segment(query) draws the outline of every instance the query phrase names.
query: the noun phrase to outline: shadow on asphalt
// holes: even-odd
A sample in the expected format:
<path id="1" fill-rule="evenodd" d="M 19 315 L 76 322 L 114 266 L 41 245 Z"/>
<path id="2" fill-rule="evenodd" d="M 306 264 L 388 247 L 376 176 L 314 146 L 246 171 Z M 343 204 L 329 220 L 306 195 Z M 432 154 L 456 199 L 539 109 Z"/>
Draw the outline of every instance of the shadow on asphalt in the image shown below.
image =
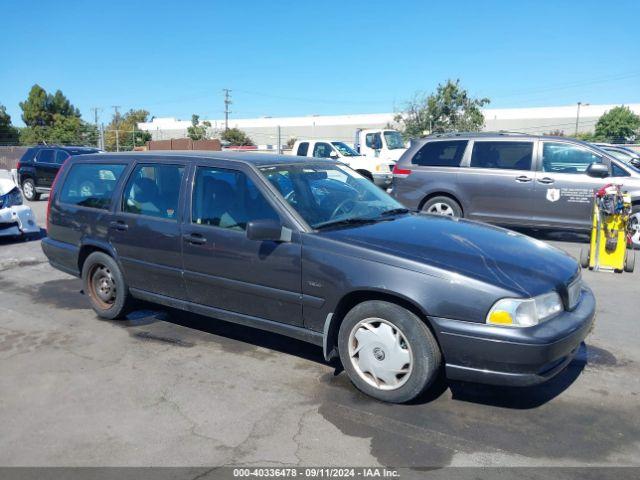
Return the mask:
<path id="1" fill-rule="evenodd" d="M 339 361 L 328 363 L 324 360 L 321 348 L 301 341 L 277 334 L 177 310 L 168 309 L 163 311 L 151 310 L 140 310 L 132 312 L 125 321 L 113 322 L 114 324 L 129 329 L 132 336 L 142 340 L 153 339 L 177 345 L 192 345 L 203 340 L 196 335 L 178 334 L 160 328 L 154 334 L 154 329 L 148 327 L 157 322 L 166 322 L 220 337 L 214 341 L 221 344 L 225 349 L 239 353 L 248 353 L 253 346 L 295 356 L 320 364 L 329 365 L 334 368 L 333 376 L 344 375 L 342 366 Z M 577 379 L 591 357 L 587 352 L 587 346 L 583 343 L 574 359 L 560 374 L 543 384 L 529 387 L 504 387 L 453 381 L 447 381 L 442 374 L 425 393 L 409 404 L 420 405 L 431 403 L 441 397 L 449 389 L 452 400 L 518 410 L 536 408 L 550 401 L 562 393 Z"/>

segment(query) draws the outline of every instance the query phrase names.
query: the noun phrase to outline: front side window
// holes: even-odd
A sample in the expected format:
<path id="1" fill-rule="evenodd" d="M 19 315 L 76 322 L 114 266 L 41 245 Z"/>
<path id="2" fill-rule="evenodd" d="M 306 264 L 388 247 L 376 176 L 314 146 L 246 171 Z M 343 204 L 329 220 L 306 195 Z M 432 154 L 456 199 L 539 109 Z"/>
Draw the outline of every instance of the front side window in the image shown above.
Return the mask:
<path id="1" fill-rule="evenodd" d="M 298 156 L 307 156 L 308 152 L 309 144 L 308 142 L 301 142 L 298 146 L 298 148 L 296 154 Z"/>
<path id="2" fill-rule="evenodd" d="M 631 175 L 626 170 L 612 162 L 611 164 L 612 170 L 612 176 L 615 177 L 627 177 Z"/>
<path id="3" fill-rule="evenodd" d="M 586 172 L 589 165 L 593 163 L 602 163 L 601 157 L 584 148 L 569 144 L 564 143 L 544 142 L 543 149 L 542 168 L 543 172 L 556 173 L 581 174 Z"/>
<path id="4" fill-rule="evenodd" d="M 63 164 L 66 159 L 69 158 L 69 154 L 66 152 L 62 150 L 58 150 L 56 153 L 55 163 L 59 164 Z"/>
<path id="5" fill-rule="evenodd" d="M 46 149 L 40 151 L 37 157 L 37 162 L 40 163 L 54 163 L 55 159 L 55 151 L 51 149 Z"/>
<path id="6" fill-rule="evenodd" d="M 279 221 L 280 217 L 268 202 L 252 180 L 243 172 L 235 170 L 221 169 L 210 167 L 199 167 L 196 172 L 192 202 L 192 223 L 200 225 L 209 225 L 233 230 L 244 231 L 248 222 L 255 220 L 269 219 Z M 282 188 L 287 188 L 286 184 L 282 184 Z"/>
<path id="7" fill-rule="evenodd" d="M 66 177 L 60 192 L 59 201 L 62 203 L 94 208 L 105 209 L 110 209 L 112 196 L 117 184 L 117 182 L 126 167 L 122 164 L 76 164 L 71 169 Z"/>
<path id="8" fill-rule="evenodd" d="M 370 181 L 347 167 L 339 164 L 325 165 L 301 165 L 270 166 L 261 168 L 261 172 L 276 188 L 284 198 L 312 228 L 320 229 L 341 223 L 345 224 L 376 221 L 386 218 L 386 215 L 400 211 L 405 212 L 405 208 Z"/>
<path id="9" fill-rule="evenodd" d="M 355 156 L 359 156 L 360 154 L 343 142 L 339 142 L 335 141 L 337 142 L 332 142 L 332 145 L 339 151 L 342 156 L 348 157 Z"/>
<path id="10" fill-rule="evenodd" d="M 320 142 L 321 143 L 316 143 L 313 152 L 313 157 L 320 158 L 330 158 L 331 153 L 333 150 L 332 146 L 328 143 Z"/>
<path id="11" fill-rule="evenodd" d="M 533 142 L 517 142 L 475 141 L 473 147 L 470 166 L 477 168 L 511 169 L 516 170 L 530 170 L 532 164 Z"/>
<path id="12" fill-rule="evenodd" d="M 411 161 L 414 165 L 426 166 L 459 167 L 466 148 L 468 141 L 457 140 L 455 141 L 435 141 L 426 143 L 415 155 Z"/>
<path id="13" fill-rule="evenodd" d="M 386 141 L 388 149 L 391 150 L 397 149 L 401 149 L 405 148 L 405 144 L 401 134 L 396 131 L 384 131 L 384 137 Z"/>
<path id="14" fill-rule="evenodd" d="M 180 187 L 184 170 L 184 166 L 157 164 L 153 165 L 143 164 L 136 166 L 126 185 L 123 196 L 122 212 L 143 215 L 176 221 L 178 211 Z"/>
<path id="15" fill-rule="evenodd" d="M 382 145 L 380 133 L 367 133 L 365 139 L 365 143 L 368 148 L 376 149 L 381 149 Z"/>

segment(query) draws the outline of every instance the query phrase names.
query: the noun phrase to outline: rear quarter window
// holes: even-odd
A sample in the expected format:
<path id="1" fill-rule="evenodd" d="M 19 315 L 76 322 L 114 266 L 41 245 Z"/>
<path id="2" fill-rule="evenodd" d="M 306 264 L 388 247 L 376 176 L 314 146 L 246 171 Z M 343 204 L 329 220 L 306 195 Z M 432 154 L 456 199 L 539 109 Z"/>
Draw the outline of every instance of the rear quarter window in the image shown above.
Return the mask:
<path id="1" fill-rule="evenodd" d="M 412 160 L 412 164 L 423 166 L 459 167 L 468 143 L 466 140 L 457 140 L 455 141 L 434 141 L 426 143 L 414 156 Z"/>
<path id="2" fill-rule="evenodd" d="M 77 164 L 72 166 L 66 177 L 58 198 L 59 203 L 101 209 L 109 209 L 111 205 L 113 193 L 126 165 L 122 164 Z"/>

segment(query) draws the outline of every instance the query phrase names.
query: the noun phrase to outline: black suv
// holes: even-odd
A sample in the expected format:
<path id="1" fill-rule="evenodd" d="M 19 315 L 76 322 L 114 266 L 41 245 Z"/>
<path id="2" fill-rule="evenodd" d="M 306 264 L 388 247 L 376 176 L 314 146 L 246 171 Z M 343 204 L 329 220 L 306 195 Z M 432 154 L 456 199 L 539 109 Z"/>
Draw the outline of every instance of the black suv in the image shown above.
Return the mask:
<path id="1" fill-rule="evenodd" d="M 99 317 L 111 319 L 125 316 L 135 298 L 294 337 L 322 347 L 327 361 L 338 356 L 353 383 L 367 394 L 389 402 L 407 402 L 426 390 L 444 366 L 447 377 L 499 384 L 526 385 L 542 382 L 558 373 L 568 364 L 592 326 L 595 308 L 594 296 L 582 283 L 579 265 L 570 256 L 546 244 L 517 233 L 463 219 L 413 213 L 346 165 L 328 160 L 249 153 L 153 153 L 105 154 L 74 156 L 64 164 L 49 199 L 48 236 L 41 245 L 52 266 L 82 278 L 84 291 Z"/>
<path id="2" fill-rule="evenodd" d="M 87 147 L 65 146 L 57 146 L 47 145 L 45 146 L 37 146 L 28 148 L 21 158 L 17 165 L 18 176 L 18 180 L 24 195 L 30 201 L 38 200 L 41 194 L 49 191 L 58 171 L 62 165 L 69 157 L 79 155 L 100 152 L 95 148 Z"/>

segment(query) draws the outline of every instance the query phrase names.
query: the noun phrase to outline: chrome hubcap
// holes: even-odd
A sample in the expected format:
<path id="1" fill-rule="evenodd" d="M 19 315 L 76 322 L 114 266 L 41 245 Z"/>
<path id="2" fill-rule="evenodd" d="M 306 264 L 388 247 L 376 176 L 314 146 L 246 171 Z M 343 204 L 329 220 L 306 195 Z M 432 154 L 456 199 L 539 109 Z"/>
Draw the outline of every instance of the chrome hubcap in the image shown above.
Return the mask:
<path id="1" fill-rule="evenodd" d="M 630 220 L 629 227 L 630 225 L 631 239 L 635 246 L 640 246 L 640 213 L 636 213 L 631 215 Z"/>
<path id="2" fill-rule="evenodd" d="M 23 190 L 26 197 L 31 198 L 33 195 L 33 186 L 30 182 L 26 182 L 23 186 Z"/>
<path id="3" fill-rule="evenodd" d="M 379 318 L 369 318 L 359 321 L 351 331 L 349 339 L 349 355 L 352 365 L 359 376 L 370 385 L 381 390 L 393 390 L 399 388 L 407 382 L 411 374 L 413 362 L 411 347 L 405 336 L 396 325 Z"/>
<path id="4" fill-rule="evenodd" d="M 455 216 L 454 210 L 451 207 L 451 206 L 445 203 L 438 202 L 430 206 L 427 211 L 428 213 L 441 215 L 448 216 Z"/>

